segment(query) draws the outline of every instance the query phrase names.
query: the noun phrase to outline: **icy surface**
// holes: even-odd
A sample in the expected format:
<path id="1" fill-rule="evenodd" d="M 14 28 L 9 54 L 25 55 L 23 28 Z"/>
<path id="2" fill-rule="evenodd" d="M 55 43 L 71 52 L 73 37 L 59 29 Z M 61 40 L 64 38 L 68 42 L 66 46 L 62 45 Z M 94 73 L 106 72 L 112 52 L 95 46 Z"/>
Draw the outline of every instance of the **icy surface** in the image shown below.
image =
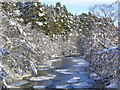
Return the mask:
<path id="1" fill-rule="evenodd" d="M 36 89 L 41 88 L 45 88 L 47 86 L 33 86 L 33 88 L 38 88 Z"/>
<path id="2" fill-rule="evenodd" d="M 35 77 L 31 77 L 30 80 L 33 81 L 39 81 L 52 79 L 57 75 L 52 75 L 54 76 L 49 77 L 51 76 L 45 76 Z"/>

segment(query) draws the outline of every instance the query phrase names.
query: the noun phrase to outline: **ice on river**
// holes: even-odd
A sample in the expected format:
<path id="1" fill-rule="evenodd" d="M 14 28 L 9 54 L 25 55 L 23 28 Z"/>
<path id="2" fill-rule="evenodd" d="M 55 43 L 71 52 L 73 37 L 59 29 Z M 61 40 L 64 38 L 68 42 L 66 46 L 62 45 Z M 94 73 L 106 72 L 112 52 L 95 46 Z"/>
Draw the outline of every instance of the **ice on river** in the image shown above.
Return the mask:
<path id="1" fill-rule="evenodd" d="M 75 74 L 73 73 L 68 71 L 70 70 L 67 69 L 58 69 L 54 71 L 64 74 Z"/>
<path id="2" fill-rule="evenodd" d="M 68 85 L 57 85 L 56 88 L 59 89 L 63 89 L 67 88 Z"/>
<path id="3" fill-rule="evenodd" d="M 71 83 L 78 82 L 80 79 L 80 77 L 75 77 L 71 78 L 71 79 L 67 81 L 67 83 Z"/>
<path id="4" fill-rule="evenodd" d="M 33 81 L 40 81 L 47 80 L 55 78 L 56 75 L 53 75 L 49 76 L 45 76 L 35 77 L 31 77 L 30 80 Z"/>
<path id="5" fill-rule="evenodd" d="M 47 87 L 45 86 L 41 86 L 43 85 L 39 86 L 33 86 L 33 88 L 39 88 L 43 89 Z"/>

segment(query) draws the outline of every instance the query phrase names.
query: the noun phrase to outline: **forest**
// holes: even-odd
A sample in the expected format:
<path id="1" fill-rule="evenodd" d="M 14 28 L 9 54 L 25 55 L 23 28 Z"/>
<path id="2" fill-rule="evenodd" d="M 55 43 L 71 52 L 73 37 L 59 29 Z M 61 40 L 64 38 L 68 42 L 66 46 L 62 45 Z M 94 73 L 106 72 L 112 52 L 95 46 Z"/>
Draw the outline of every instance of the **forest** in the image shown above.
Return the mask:
<path id="1" fill-rule="evenodd" d="M 68 11 L 66 6 L 61 4 L 60 2 L 57 2 L 56 5 L 47 5 L 40 2 L 1 2 L 0 5 L 0 79 L 1 77 L 0 84 L 0 88 L 14 88 L 21 87 L 25 88 L 26 84 L 30 80 L 37 79 L 32 77 L 41 75 L 40 72 L 43 73 L 39 69 L 52 69 L 51 60 L 53 59 L 57 59 L 61 58 L 66 61 L 63 61 L 57 64 L 59 65 L 64 64 L 64 62 L 68 64 L 66 57 L 72 57 L 76 58 L 80 57 L 82 61 L 80 62 L 89 62 L 89 66 L 84 70 L 88 73 L 89 77 L 97 83 L 99 88 L 115 88 L 115 90 L 120 89 L 120 73 L 119 58 L 120 54 L 119 41 L 119 27 L 114 24 L 118 19 L 118 11 L 113 6 L 118 6 L 119 0 L 111 5 L 103 4 L 96 5 L 90 9 L 89 13 L 83 13 L 79 15 L 75 15 Z M 21 85 L 16 85 L 11 86 L 11 83 L 15 82 L 16 83 L 22 81 Z M 32 87 L 32 83 L 31 86 L 26 86 L 27 88 Z M 48 88 L 52 88 L 49 85 Z M 41 78 L 46 78 L 45 76 Z M 26 80 L 27 82 L 22 82 Z M 52 79 L 55 76 L 53 75 Z M 44 80 L 48 80 L 48 78 Z"/>

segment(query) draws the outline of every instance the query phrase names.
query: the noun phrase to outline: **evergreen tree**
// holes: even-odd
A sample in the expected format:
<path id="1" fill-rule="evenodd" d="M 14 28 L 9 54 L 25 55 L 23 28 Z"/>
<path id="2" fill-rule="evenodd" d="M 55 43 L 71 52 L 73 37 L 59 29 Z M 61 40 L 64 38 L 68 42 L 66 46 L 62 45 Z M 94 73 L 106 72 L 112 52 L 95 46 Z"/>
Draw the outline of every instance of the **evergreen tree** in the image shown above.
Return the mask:
<path id="1" fill-rule="evenodd" d="M 22 14 L 19 16 L 24 19 L 24 23 L 26 24 L 30 22 L 31 24 L 32 22 L 32 28 L 42 28 L 44 26 L 44 22 L 46 21 L 44 12 L 42 11 L 42 7 L 43 7 L 41 3 L 39 2 L 34 3 L 32 2 L 25 2 L 27 3 L 22 3 L 20 4 L 20 8 L 19 8 Z"/>

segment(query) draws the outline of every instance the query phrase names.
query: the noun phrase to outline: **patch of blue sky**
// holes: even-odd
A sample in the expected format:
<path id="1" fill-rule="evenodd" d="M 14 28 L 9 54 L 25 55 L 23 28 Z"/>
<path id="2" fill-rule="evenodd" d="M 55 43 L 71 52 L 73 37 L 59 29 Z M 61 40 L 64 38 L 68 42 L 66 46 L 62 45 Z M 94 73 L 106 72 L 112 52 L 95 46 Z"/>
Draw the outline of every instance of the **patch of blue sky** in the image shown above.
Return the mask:
<path id="1" fill-rule="evenodd" d="M 97 4 L 104 4 L 102 3 L 107 4 L 111 4 L 117 0 L 38 0 L 41 2 L 45 4 L 51 5 L 55 5 L 57 1 L 58 2 L 61 2 L 61 4 L 66 6 L 69 12 L 73 13 L 71 14 L 75 14 L 88 13 L 89 12 L 89 8 L 94 5 Z"/>
<path id="2" fill-rule="evenodd" d="M 44 4 L 51 5 L 55 6 L 54 5 L 57 3 L 55 2 L 59 2 L 62 4 L 60 5 L 65 5 L 67 7 L 68 11 L 72 13 L 73 14 L 80 15 L 78 14 L 87 13 L 90 11 L 90 7 L 91 7 L 97 4 L 111 4 L 119 0 L 38 0 Z M 118 19 L 115 23 L 116 26 L 118 26 Z"/>

